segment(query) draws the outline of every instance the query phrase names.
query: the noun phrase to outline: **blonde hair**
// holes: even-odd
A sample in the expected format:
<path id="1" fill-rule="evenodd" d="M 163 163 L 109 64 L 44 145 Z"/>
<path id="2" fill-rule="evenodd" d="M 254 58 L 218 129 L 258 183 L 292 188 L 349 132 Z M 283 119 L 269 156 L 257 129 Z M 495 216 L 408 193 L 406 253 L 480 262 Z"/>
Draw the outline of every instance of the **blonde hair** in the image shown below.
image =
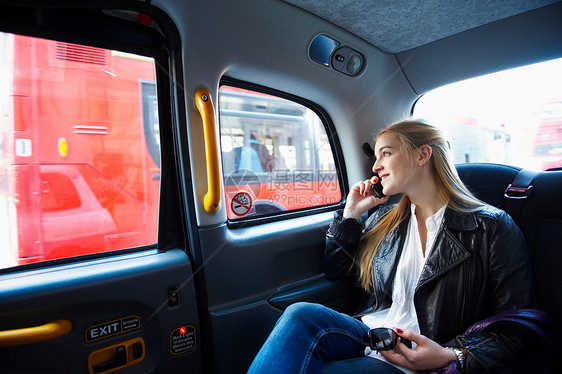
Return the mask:
<path id="1" fill-rule="evenodd" d="M 457 173 L 449 147 L 449 144 L 439 129 L 420 120 L 405 120 L 382 130 L 379 136 L 385 133 L 395 135 L 400 142 L 402 149 L 410 153 L 414 152 L 424 145 L 430 146 L 432 150 L 431 163 L 438 190 L 438 197 L 443 201 L 447 201 L 448 208 L 460 212 L 473 212 L 483 208 L 485 204 L 476 198 L 464 185 Z M 410 200 L 405 194 L 397 205 L 384 214 L 376 226 L 362 238 L 359 251 L 356 258 L 359 271 L 359 283 L 366 291 L 373 291 L 373 260 L 385 236 L 397 228 L 399 224 L 410 217 Z"/>

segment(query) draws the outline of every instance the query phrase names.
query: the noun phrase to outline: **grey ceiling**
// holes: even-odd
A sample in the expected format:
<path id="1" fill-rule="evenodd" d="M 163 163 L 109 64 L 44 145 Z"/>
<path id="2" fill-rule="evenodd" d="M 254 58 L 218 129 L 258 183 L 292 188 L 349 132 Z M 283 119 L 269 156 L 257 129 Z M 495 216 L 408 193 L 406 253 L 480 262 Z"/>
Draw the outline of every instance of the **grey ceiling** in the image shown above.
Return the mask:
<path id="1" fill-rule="evenodd" d="M 395 53 L 411 49 L 475 27 L 482 25 L 550 4 L 558 2 L 559 0 L 406 0 L 282 0 L 297 6 L 331 22 L 353 33 L 374 45 L 385 51 Z"/>

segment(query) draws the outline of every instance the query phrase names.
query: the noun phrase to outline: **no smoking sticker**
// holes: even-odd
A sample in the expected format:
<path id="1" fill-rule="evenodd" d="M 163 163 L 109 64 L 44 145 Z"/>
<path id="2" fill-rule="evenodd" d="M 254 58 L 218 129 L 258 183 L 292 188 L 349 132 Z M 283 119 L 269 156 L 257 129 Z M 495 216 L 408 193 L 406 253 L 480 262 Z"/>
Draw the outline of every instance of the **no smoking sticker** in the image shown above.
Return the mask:
<path id="1" fill-rule="evenodd" d="M 250 195 L 245 192 L 238 192 L 233 198 L 231 202 L 231 207 L 234 214 L 238 216 L 243 216 L 247 214 L 250 210 L 252 206 L 252 199 Z"/>

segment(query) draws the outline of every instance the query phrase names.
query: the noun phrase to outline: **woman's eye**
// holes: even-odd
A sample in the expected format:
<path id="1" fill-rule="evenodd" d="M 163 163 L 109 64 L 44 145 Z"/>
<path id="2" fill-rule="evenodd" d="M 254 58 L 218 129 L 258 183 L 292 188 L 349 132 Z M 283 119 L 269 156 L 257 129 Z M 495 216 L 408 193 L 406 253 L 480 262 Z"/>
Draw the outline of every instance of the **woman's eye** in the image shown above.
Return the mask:
<path id="1" fill-rule="evenodd" d="M 381 154 L 380 155 L 379 157 L 375 159 L 375 163 L 377 159 L 383 158 L 391 155 L 391 152 L 389 151 L 383 151 L 379 153 Z"/>

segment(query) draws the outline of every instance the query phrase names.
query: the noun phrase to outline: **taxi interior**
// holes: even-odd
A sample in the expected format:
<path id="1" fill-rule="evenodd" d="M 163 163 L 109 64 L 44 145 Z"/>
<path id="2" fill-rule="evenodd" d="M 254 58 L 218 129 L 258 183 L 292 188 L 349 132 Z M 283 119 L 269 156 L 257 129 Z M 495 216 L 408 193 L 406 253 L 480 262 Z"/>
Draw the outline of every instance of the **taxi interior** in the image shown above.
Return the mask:
<path id="1" fill-rule="evenodd" d="M 156 61 L 161 169 L 157 240 L 154 245 L 0 269 L 0 371 L 6 373 L 151 373 L 244 373 L 284 308 L 297 301 L 316 302 L 351 313 L 358 293 L 352 284 L 326 281 L 322 271 L 324 236 L 335 210 L 342 207 L 350 185 L 371 175 L 371 160 L 361 148 L 378 130 L 410 115 L 418 97 L 442 85 L 501 70 L 562 57 L 562 2 L 546 0 L 489 2 L 483 1 L 432 1 L 250 0 L 169 0 L 0 1 L 0 31 L 112 49 L 153 57 Z M 218 131 L 219 88 L 223 83 L 305 103 L 321 116 L 329 136 L 343 199 L 336 203 L 239 222 L 228 218 L 223 196 L 224 182 L 208 177 L 211 170 L 205 140 L 204 121 L 211 121 L 210 135 Z M 557 273 L 562 266 L 562 222 L 562 171 L 543 171 L 515 181 L 521 169 L 513 166 L 480 163 L 459 165 L 460 176 L 480 199 L 507 210 L 521 227 L 532 256 L 541 308 L 553 315 L 553 335 L 562 334 L 562 285 Z M 359 66 L 346 73 L 335 69 L 328 53 L 314 59 L 310 44 L 320 34 L 360 55 Z M 213 184 L 218 185 L 218 201 L 211 210 L 204 200 Z M 503 195 L 510 184 L 526 191 L 520 196 Z M 214 105 L 203 115 L 197 106 L 210 104 Z M 150 17 L 151 22 L 139 22 L 138 13 Z M 201 102 L 200 88 L 209 96 Z"/>

